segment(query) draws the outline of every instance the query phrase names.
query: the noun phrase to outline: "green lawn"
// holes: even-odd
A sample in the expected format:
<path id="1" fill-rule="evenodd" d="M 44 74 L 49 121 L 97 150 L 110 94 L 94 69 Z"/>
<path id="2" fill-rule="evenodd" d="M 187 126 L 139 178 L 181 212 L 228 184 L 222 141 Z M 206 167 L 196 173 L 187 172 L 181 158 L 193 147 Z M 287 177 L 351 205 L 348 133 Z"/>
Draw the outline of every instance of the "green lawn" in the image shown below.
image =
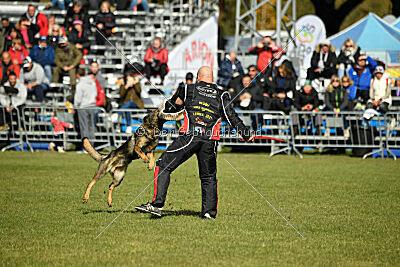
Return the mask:
<path id="1" fill-rule="evenodd" d="M 205 221 L 198 218 L 201 207 L 200 183 L 195 157 L 177 169 L 172 176 L 163 219 L 154 219 L 148 215 L 135 212 L 134 206 L 146 202 L 152 198 L 153 188 L 152 184 L 97 240 L 96 235 L 152 181 L 152 173 L 146 170 L 145 163 L 134 161 L 120 187 L 114 191 L 114 207 L 108 208 L 105 192 L 111 180 L 109 174 L 94 186 L 89 203 L 83 204 L 81 200 L 87 185 L 98 166 L 88 155 L 71 153 L 62 154 L 47 152 L 6 152 L 0 154 L 0 180 L 2 186 L 0 212 L 0 264 L 24 265 L 63 264 L 174 265 L 235 265 L 262 266 L 275 264 L 330 265 L 398 265 L 400 261 L 400 163 L 392 160 L 369 159 L 363 160 L 347 156 L 317 155 L 306 155 L 302 161 L 298 157 L 282 155 L 270 158 L 264 153 L 247 154 L 223 153 L 218 154 L 219 195 L 218 216 L 215 221 Z M 303 240 L 223 159 L 228 160 L 280 211 L 306 236 Z"/>

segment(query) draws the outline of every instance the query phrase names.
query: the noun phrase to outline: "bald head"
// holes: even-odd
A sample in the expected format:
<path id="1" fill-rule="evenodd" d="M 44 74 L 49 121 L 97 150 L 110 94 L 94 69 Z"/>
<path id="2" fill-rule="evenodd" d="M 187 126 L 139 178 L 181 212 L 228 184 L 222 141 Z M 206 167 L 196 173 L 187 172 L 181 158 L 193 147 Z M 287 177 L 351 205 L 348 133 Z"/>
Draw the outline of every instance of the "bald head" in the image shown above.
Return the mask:
<path id="1" fill-rule="evenodd" d="M 197 80 L 198 82 L 202 81 L 208 83 L 212 83 L 214 80 L 212 68 L 208 66 L 202 66 L 198 71 L 197 76 Z"/>

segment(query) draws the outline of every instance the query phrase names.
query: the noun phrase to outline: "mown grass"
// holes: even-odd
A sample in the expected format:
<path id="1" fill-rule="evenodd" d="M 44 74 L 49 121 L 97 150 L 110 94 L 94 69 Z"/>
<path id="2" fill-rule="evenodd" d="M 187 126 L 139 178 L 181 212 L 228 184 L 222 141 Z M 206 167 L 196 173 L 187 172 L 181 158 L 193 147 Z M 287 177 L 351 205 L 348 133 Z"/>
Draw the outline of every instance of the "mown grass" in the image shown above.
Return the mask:
<path id="1" fill-rule="evenodd" d="M 114 191 L 114 207 L 107 208 L 105 192 L 111 180 L 108 175 L 94 186 L 89 203 L 83 204 L 81 200 L 87 184 L 98 165 L 87 155 L 71 153 L 62 154 L 47 152 L 28 153 L 8 152 L 0 154 L 0 178 L 2 189 L 0 211 L 0 263 L 16 265 L 68 264 L 149 265 L 233 265 L 257 266 L 289 264 L 312 265 L 398 265 L 400 258 L 400 164 L 392 160 L 367 159 L 363 160 L 346 156 L 305 156 L 304 160 L 283 155 L 270 158 L 265 154 L 223 153 L 218 154 L 219 200 L 219 214 L 215 221 L 200 220 L 201 195 L 196 158 L 192 158 L 173 173 L 165 207 L 165 217 L 158 219 L 134 211 L 134 205 L 144 203 L 151 199 L 153 190 L 152 184 L 97 240 L 96 235 L 152 181 L 152 174 L 142 162 L 136 161 L 129 167 L 127 176 L 119 188 Z M 277 215 L 259 195 L 223 160 L 228 160 L 294 224 L 306 236 L 305 241 Z"/>

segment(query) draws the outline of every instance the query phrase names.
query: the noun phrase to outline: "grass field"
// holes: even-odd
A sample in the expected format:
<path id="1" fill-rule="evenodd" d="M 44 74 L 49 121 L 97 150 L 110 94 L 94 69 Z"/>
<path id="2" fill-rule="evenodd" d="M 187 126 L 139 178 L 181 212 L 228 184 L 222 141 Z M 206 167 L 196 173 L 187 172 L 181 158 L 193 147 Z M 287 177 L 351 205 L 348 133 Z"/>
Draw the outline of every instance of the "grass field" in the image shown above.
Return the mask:
<path id="1" fill-rule="evenodd" d="M 193 158 L 177 169 L 172 177 L 163 218 L 157 219 L 134 211 L 134 206 L 151 200 L 153 189 L 152 185 L 96 240 L 96 235 L 152 181 L 152 173 L 146 170 L 144 163 L 136 161 L 129 167 L 127 177 L 114 192 L 114 206 L 108 209 L 105 192 L 111 180 L 109 174 L 94 186 L 89 203 L 83 205 L 81 198 L 98 164 L 87 155 L 71 153 L 62 154 L 47 152 L 24 153 L 18 152 L 0 153 L 0 178 L 2 189 L 0 212 L 0 263 L 16 265 L 68 264 L 167 265 L 234 265 L 261 266 L 277 264 L 324 265 L 400 265 L 400 163 L 392 160 L 367 159 L 363 160 L 346 156 L 308 155 L 302 160 L 296 157 L 283 155 L 270 158 L 264 153 L 245 154 L 231 153 L 219 153 L 218 159 L 219 195 L 218 218 L 213 221 L 205 221 L 198 218 L 201 207 L 200 183 L 197 172 L 197 161 Z M 223 159 L 228 160 L 305 235 L 304 241 Z"/>

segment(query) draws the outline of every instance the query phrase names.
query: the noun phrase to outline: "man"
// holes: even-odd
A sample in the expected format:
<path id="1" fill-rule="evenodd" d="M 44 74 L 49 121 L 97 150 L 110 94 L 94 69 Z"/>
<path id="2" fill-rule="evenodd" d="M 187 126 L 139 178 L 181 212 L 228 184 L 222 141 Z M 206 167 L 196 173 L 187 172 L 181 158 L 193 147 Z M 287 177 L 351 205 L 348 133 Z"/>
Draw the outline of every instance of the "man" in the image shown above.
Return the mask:
<path id="1" fill-rule="evenodd" d="M 154 174 L 155 177 L 154 184 L 155 193 L 152 202 L 136 207 L 137 211 L 150 213 L 157 216 L 161 216 L 166 197 L 167 191 L 169 185 L 171 172 L 188 159 L 194 154 L 197 155 L 201 182 L 202 194 L 202 206 L 201 217 L 205 219 L 212 219 L 216 217 L 217 211 L 216 147 L 219 139 L 220 125 L 223 116 L 231 126 L 237 129 L 240 134 L 248 141 L 252 141 L 254 139 L 243 123 L 229 104 L 230 99 L 228 93 L 213 83 L 213 73 L 211 67 L 204 66 L 199 69 L 197 76 L 197 83 L 192 85 L 188 85 L 177 91 L 170 101 L 166 103 L 166 110 L 184 108 L 184 121 L 182 126 L 179 131 L 181 134 L 168 148 L 157 161 Z"/>
<path id="2" fill-rule="evenodd" d="M 333 74 L 336 74 L 336 67 L 337 59 L 336 55 L 334 51 L 334 47 L 330 43 L 330 41 L 326 39 L 322 43 L 318 44 L 312 56 L 311 61 L 311 67 L 307 71 L 307 79 L 310 80 L 316 79 L 322 77 L 326 79 L 330 79 Z"/>
<path id="3" fill-rule="evenodd" d="M 145 74 L 149 84 L 150 77 L 159 74 L 161 79 L 161 85 L 163 84 L 165 76 L 167 75 L 168 69 L 167 63 L 168 61 L 168 52 L 166 48 L 162 44 L 162 38 L 156 37 L 153 41 L 152 45 L 147 48 L 144 59 L 145 65 Z"/>
<path id="4" fill-rule="evenodd" d="M 82 52 L 73 45 L 68 43 L 68 39 L 65 37 L 59 37 L 59 47 L 56 48 L 55 55 L 55 67 L 53 71 L 53 82 L 58 84 L 60 76 L 61 71 L 68 72 L 70 79 L 70 84 L 74 92 L 76 84 L 76 68 L 79 64 L 82 58 Z"/>
<path id="5" fill-rule="evenodd" d="M 28 94 L 35 94 L 35 101 L 39 102 L 43 102 L 45 100 L 44 97 L 45 92 L 49 89 L 49 81 L 45 74 L 43 69 L 41 65 L 32 61 L 32 60 L 28 55 L 23 61 L 23 69 L 21 73 L 20 79 L 22 84 L 25 84 Z"/>
<path id="6" fill-rule="evenodd" d="M 265 36 L 262 41 L 261 41 L 255 46 L 250 48 L 249 51 L 250 54 L 256 54 L 258 55 L 257 62 L 257 67 L 260 72 L 265 73 L 266 70 L 269 63 L 272 58 L 272 52 L 271 50 L 274 45 L 275 47 L 275 42 L 273 41 L 271 36 Z"/>
<path id="7" fill-rule="evenodd" d="M 1 19 L 1 26 L 0 30 L 3 36 L 6 37 L 10 33 L 12 28 L 15 27 L 13 23 L 9 22 L 9 21 L 8 17 L 4 16 Z"/>
<path id="8" fill-rule="evenodd" d="M 39 32 L 40 36 L 47 36 L 48 32 L 48 23 L 46 15 L 43 14 L 38 12 L 35 6 L 29 3 L 27 12 L 25 13 L 25 17 L 33 24 L 35 24 L 39 26 L 40 27 L 40 31 Z"/>
<path id="9" fill-rule="evenodd" d="M 256 83 L 252 83 L 252 78 L 248 75 L 244 75 L 242 78 L 242 82 L 240 87 L 236 88 L 235 93 L 240 95 L 236 98 L 238 99 L 238 103 L 237 107 L 243 110 L 259 110 L 263 108 L 264 97 L 263 94 L 263 89 L 259 87 L 260 86 Z M 231 97 L 235 99 L 235 95 Z"/>
<path id="10" fill-rule="evenodd" d="M 392 82 L 389 78 L 389 74 L 385 73 L 384 66 L 377 66 L 374 71 L 375 77 L 371 80 L 370 93 L 370 98 L 367 104 L 367 108 L 371 108 L 376 110 L 381 113 L 385 113 L 389 111 L 389 107 L 392 103 L 391 90 L 392 92 Z"/>
<path id="11" fill-rule="evenodd" d="M 6 117 L 6 121 L 10 125 L 12 115 L 14 121 L 16 116 L 15 109 L 19 110 L 21 115 L 22 108 L 26 101 L 27 95 L 27 91 L 17 78 L 17 76 L 14 72 L 10 72 L 8 79 L 8 81 L 3 85 L 17 90 L 17 92 L 12 94 L 10 99 L 10 94 L 8 94 L 2 86 L 0 89 L 0 105 L 6 108 L 6 114 L 0 114 L 0 119 L 3 120 L 4 117 Z M 6 122 L 1 121 L 0 124 L 1 126 Z M 0 110 L 2 113 L 2 108 Z M 8 116 L 3 116 L 7 114 Z"/>
<path id="12" fill-rule="evenodd" d="M 10 73 L 10 72 L 14 72 L 17 76 L 18 79 L 20 75 L 20 67 L 17 65 L 12 63 L 10 54 L 9 53 L 9 52 L 4 51 L 2 54 L 2 60 L 0 66 L 0 85 L 1 85 L 8 81 L 8 77 Z"/>
<path id="13" fill-rule="evenodd" d="M 87 137 L 91 141 L 92 145 L 96 137 L 94 136 L 95 130 L 95 124 L 94 126 L 95 118 L 95 104 L 97 92 L 96 84 L 91 77 L 85 76 L 85 69 L 79 68 L 77 73 L 77 77 L 79 81 L 76 87 L 76 92 L 74 98 L 74 107 L 80 109 L 77 111 L 78 115 L 79 125 L 81 138 Z"/>
<path id="14" fill-rule="evenodd" d="M 348 74 L 350 78 L 354 81 L 354 85 L 356 88 L 356 97 L 361 104 L 366 104 L 369 98 L 370 94 L 369 95 L 371 81 L 373 72 L 377 66 L 377 62 L 368 56 L 363 54 L 358 57 L 357 64 L 355 64 L 349 69 Z M 354 100 L 351 104 L 355 105 Z"/>
<path id="15" fill-rule="evenodd" d="M 232 51 L 230 53 L 225 56 L 220 65 L 220 69 L 218 73 L 218 85 L 225 87 L 227 87 L 229 82 L 231 79 L 244 74 L 244 72 L 241 63 L 237 58 L 236 56 L 236 52 Z"/>
<path id="16" fill-rule="evenodd" d="M 280 46 L 276 45 L 271 48 L 271 49 L 273 57 L 265 73 L 265 78 L 269 80 L 270 83 L 276 75 L 277 75 L 279 66 L 283 64 L 286 64 L 289 69 L 294 73 L 296 73 L 292 63 L 290 59 L 287 57 L 285 52 Z"/>
<path id="17" fill-rule="evenodd" d="M 67 13 L 65 17 L 64 24 L 63 24 L 65 28 L 70 33 L 73 27 L 73 22 L 76 20 L 80 20 L 83 22 L 84 30 L 88 33 L 90 33 L 90 27 L 89 16 L 87 11 L 84 7 L 83 9 L 83 4 L 81 0 L 75 0 L 73 3 L 72 7 L 67 8 Z"/>
<path id="18" fill-rule="evenodd" d="M 89 67 L 90 73 L 94 75 L 94 76 L 98 81 L 102 88 L 105 89 L 106 82 L 103 76 L 99 70 L 99 65 L 97 61 L 92 61 Z"/>
<path id="19" fill-rule="evenodd" d="M 53 48 L 47 44 L 47 40 L 46 36 L 41 36 L 39 40 L 39 44 L 34 46 L 31 50 L 29 54 L 33 62 L 40 64 L 43 68 L 45 72 L 45 74 L 49 81 L 52 81 L 52 69 L 54 64 L 55 56 L 55 52 Z"/>

